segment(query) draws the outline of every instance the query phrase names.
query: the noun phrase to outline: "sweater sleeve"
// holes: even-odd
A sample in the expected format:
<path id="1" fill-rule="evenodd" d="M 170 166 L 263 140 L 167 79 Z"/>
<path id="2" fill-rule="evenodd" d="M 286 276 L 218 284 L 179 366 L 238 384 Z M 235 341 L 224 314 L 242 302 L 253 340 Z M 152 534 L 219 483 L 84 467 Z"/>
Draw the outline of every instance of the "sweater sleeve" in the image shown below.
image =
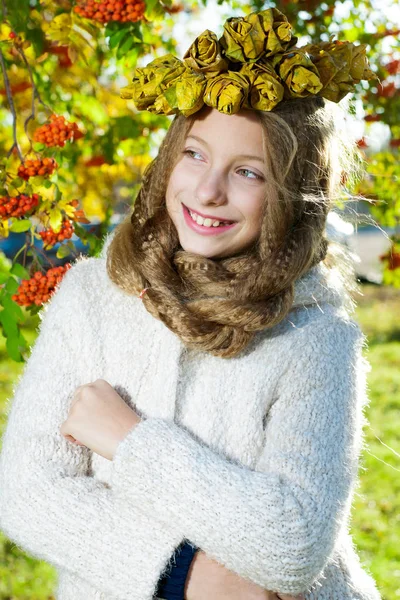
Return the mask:
<path id="1" fill-rule="evenodd" d="M 59 428 L 67 416 L 74 391 L 78 386 L 88 382 L 90 364 L 87 360 L 90 350 L 95 351 L 92 327 L 90 323 L 90 311 L 84 311 L 84 295 L 82 289 L 86 284 L 89 265 L 83 261 L 75 264 L 65 275 L 57 291 L 44 308 L 38 337 L 16 388 L 3 439 L 0 460 L 0 527 L 8 537 L 28 553 L 57 567 L 72 571 L 111 598 L 131 600 L 152 599 L 158 582 L 176 548 L 183 540 L 180 529 L 158 521 L 155 517 L 121 501 L 107 484 L 88 476 L 91 452 L 88 448 L 71 443 L 60 434 Z"/>
<path id="2" fill-rule="evenodd" d="M 112 481 L 115 491 L 127 499 L 129 477 L 135 490 L 135 501 L 142 499 L 149 515 L 157 515 L 167 523 L 182 528 L 185 537 L 227 568 L 269 590 L 290 594 L 304 593 L 318 579 L 332 552 L 340 530 L 346 524 L 351 503 L 352 490 L 357 476 L 362 427 L 362 407 L 365 403 L 365 375 L 369 365 L 362 355 L 364 337 L 356 323 L 337 317 L 326 317 L 318 324 L 310 324 L 294 333 L 288 344 L 288 367 L 280 379 L 277 398 L 266 416 L 265 445 L 255 471 L 233 462 L 211 450 L 189 432 L 173 423 L 155 418 L 144 420 L 122 440 L 114 456 Z"/>

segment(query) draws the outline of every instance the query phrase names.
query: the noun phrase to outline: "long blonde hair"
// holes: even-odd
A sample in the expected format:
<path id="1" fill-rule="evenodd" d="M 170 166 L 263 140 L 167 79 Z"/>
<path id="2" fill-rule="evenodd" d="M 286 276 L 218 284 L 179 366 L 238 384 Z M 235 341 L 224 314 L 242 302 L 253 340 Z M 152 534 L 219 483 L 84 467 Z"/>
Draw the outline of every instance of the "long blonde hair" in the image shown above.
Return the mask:
<path id="1" fill-rule="evenodd" d="M 107 269 L 110 279 L 128 294 L 138 295 L 143 288 L 149 288 L 143 298 L 145 308 L 180 337 L 185 345 L 225 358 L 236 356 L 248 345 L 256 332 L 276 325 L 287 315 L 293 303 L 294 282 L 312 267 L 327 257 L 328 242 L 324 235 L 326 219 L 340 185 L 341 171 L 337 155 L 343 148 L 338 148 L 334 117 L 322 98 L 310 97 L 282 102 L 271 112 L 256 111 L 263 129 L 264 151 L 268 174 L 260 236 L 249 248 L 234 256 L 217 259 L 207 258 L 182 249 L 176 229 L 167 211 L 165 197 L 169 178 L 179 158 L 187 135 L 197 113 L 189 117 L 176 115 L 163 139 L 157 156 L 147 167 L 133 210 L 117 228 L 107 252 Z"/>

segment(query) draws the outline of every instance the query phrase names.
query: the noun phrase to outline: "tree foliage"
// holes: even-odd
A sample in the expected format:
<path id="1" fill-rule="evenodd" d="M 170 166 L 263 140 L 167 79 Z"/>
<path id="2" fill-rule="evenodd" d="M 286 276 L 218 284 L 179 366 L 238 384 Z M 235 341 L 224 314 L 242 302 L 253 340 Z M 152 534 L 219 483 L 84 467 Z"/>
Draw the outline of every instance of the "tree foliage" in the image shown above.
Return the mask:
<path id="1" fill-rule="evenodd" d="M 89 255 L 98 254 L 102 237 L 116 212 L 125 212 L 135 198 L 144 168 L 150 161 L 157 138 L 171 124 L 168 117 L 137 111 L 133 103 L 120 98 L 119 89 L 131 81 L 136 63 L 144 64 L 167 52 L 177 55 L 177 41 L 172 37 L 173 25 L 182 12 L 195 21 L 208 1 L 137 0 L 1 0 L 0 53 L 0 115 L 4 125 L 0 133 L 0 237 L 7 238 L 11 233 L 25 235 L 25 243 L 10 262 L 3 255 L 0 263 L 0 320 L 10 356 L 19 362 L 25 360 L 27 345 L 20 328 L 27 316 L 38 312 L 78 252 L 73 234 L 89 247 Z M 400 115 L 400 32 L 370 0 L 355 0 L 348 12 L 344 11 L 345 4 L 328 0 L 322 3 L 312 0 L 281 0 L 273 4 L 252 0 L 245 5 L 237 0 L 221 3 L 225 18 L 275 6 L 287 15 L 297 35 L 306 42 L 328 41 L 332 33 L 338 39 L 367 44 L 371 66 L 379 78 L 379 85 L 368 87 L 365 81 L 358 84 L 350 105 L 361 99 L 364 107 L 365 135 L 359 141 L 360 152 L 367 167 L 367 177 L 351 191 L 371 199 L 373 215 L 380 225 L 394 228 L 392 249 L 385 258 L 385 282 L 400 287 L 399 201 L 396 195 L 396 183 L 399 179 Z M 378 120 L 387 126 L 388 144 L 374 153 L 368 145 L 368 137 Z M 51 249 L 56 249 L 56 259 L 66 267 L 54 272 Z M 95 220 L 102 224 L 96 236 L 85 226 Z"/>

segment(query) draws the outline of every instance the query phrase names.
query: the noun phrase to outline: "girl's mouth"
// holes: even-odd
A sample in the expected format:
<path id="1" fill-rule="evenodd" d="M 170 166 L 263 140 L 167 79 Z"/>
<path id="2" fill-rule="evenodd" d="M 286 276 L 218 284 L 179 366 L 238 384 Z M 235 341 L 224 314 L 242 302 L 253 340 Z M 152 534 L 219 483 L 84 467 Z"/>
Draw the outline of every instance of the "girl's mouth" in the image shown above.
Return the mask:
<path id="1" fill-rule="evenodd" d="M 194 231 L 203 235 L 216 235 L 224 232 L 228 230 L 233 228 L 237 223 L 235 222 L 227 224 L 209 219 L 204 219 L 194 213 L 191 213 L 187 207 L 183 204 L 182 204 L 185 221 L 188 226 Z M 200 221 L 200 223 L 196 221 Z"/>

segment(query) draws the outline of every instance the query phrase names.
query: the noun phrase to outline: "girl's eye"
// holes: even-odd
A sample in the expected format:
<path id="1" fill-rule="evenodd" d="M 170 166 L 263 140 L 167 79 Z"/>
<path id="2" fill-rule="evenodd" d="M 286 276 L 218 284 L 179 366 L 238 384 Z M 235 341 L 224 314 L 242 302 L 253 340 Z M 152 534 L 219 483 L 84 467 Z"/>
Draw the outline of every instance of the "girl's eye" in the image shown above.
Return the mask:
<path id="1" fill-rule="evenodd" d="M 194 154 L 198 154 L 199 156 L 201 155 L 197 152 L 192 150 L 185 150 L 183 153 L 183 154 L 191 156 Z"/>
<path id="2" fill-rule="evenodd" d="M 243 171 L 242 172 L 252 173 L 250 174 L 254 175 L 254 179 L 263 180 L 263 177 L 262 177 L 248 169 L 241 169 L 237 172 Z M 253 179 L 253 177 L 252 177 L 246 177 L 244 178 Z"/>

